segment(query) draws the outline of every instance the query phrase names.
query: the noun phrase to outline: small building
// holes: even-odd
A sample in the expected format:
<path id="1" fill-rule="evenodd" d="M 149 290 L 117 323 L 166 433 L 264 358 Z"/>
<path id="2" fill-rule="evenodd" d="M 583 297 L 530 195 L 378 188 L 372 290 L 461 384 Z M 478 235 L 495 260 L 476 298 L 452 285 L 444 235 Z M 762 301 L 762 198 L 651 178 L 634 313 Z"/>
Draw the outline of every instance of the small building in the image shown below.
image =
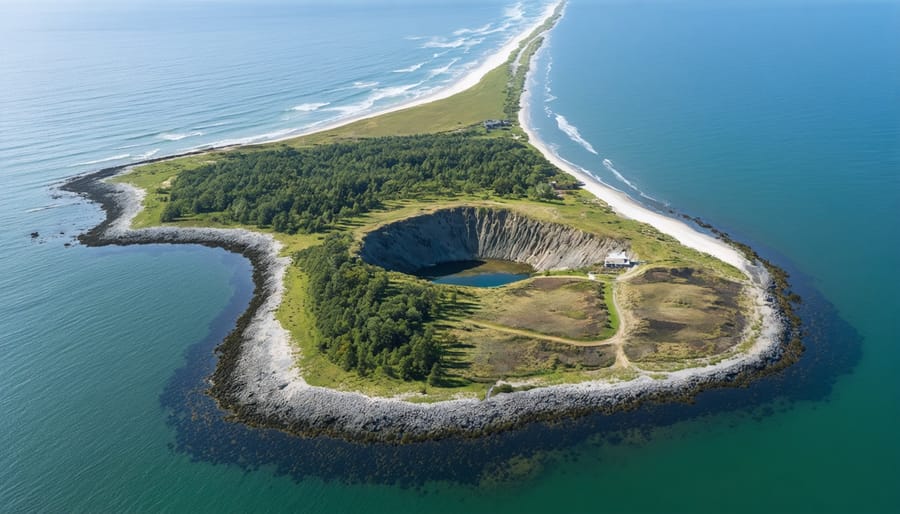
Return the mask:
<path id="1" fill-rule="evenodd" d="M 497 129 L 509 126 L 510 124 L 508 120 L 487 119 L 483 123 L 483 127 L 487 130 Z"/>
<path id="2" fill-rule="evenodd" d="M 632 262 L 625 252 L 612 252 L 608 254 L 604 260 L 604 266 L 612 268 L 621 268 L 630 267 L 632 264 Z"/>

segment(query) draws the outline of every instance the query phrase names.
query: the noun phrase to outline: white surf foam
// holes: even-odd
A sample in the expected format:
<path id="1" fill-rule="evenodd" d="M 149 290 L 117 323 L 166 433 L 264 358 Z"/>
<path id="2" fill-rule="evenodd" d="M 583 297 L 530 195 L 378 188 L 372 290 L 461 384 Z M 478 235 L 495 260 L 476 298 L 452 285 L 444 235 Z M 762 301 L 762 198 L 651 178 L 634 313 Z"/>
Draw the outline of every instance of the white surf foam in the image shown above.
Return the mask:
<path id="1" fill-rule="evenodd" d="M 476 28 L 462 28 L 457 30 L 452 33 L 456 36 L 461 36 L 467 34 L 480 34 L 490 30 L 494 23 L 488 23 L 482 27 Z"/>
<path id="2" fill-rule="evenodd" d="M 668 205 L 668 202 L 661 202 L 655 198 L 648 195 L 639 188 L 615 168 L 613 163 L 609 158 L 604 158 L 602 161 L 603 166 L 609 171 L 618 179 L 640 195 L 645 198 L 664 205 Z"/>
<path id="3" fill-rule="evenodd" d="M 157 136 L 161 139 L 169 141 L 178 141 L 186 138 L 199 136 L 205 134 L 201 131 L 198 130 L 189 132 L 181 133 L 162 133 Z"/>
<path id="4" fill-rule="evenodd" d="M 156 148 L 151 150 L 150 150 L 142 154 L 132 157 L 133 160 L 138 161 L 149 159 L 151 157 L 157 154 L 160 150 L 160 148 Z"/>
<path id="5" fill-rule="evenodd" d="M 413 72 L 419 69 L 427 63 L 425 62 L 420 62 L 422 63 L 415 64 L 405 68 L 402 68 L 398 69 L 392 71 L 395 73 L 408 73 Z"/>
<path id="6" fill-rule="evenodd" d="M 343 117 L 355 115 L 362 113 L 374 107 L 377 102 L 385 99 L 406 96 L 417 96 L 422 93 L 417 93 L 412 90 L 422 85 L 424 81 L 420 81 L 415 83 L 383 88 L 374 89 L 363 101 L 352 104 L 331 107 L 324 110 L 338 112 Z"/>
<path id="7" fill-rule="evenodd" d="M 640 190 L 630 181 L 621 174 L 614 166 L 611 160 L 605 157 L 602 161 L 603 166 L 615 176 L 619 180 L 628 186 L 636 191 L 640 192 Z"/>
<path id="8" fill-rule="evenodd" d="M 466 41 L 463 46 L 464 46 L 464 53 L 470 53 L 471 49 L 479 45 L 484 42 L 484 38 L 475 38 Z"/>
<path id="9" fill-rule="evenodd" d="M 504 9 L 504 17 L 512 21 L 518 21 L 523 19 L 524 15 L 523 6 L 521 2 L 517 2 L 517 3 Z"/>
<path id="10" fill-rule="evenodd" d="M 466 44 L 467 38 L 461 38 L 450 40 L 440 37 L 433 37 L 423 44 L 421 48 L 459 48 Z"/>
<path id="11" fill-rule="evenodd" d="M 317 110 L 330 104 L 330 102 L 312 102 L 298 105 L 291 108 L 290 110 L 294 111 L 303 112 L 313 112 Z"/>
<path id="12" fill-rule="evenodd" d="M 52 204 L 48 205 L 35 208 L 28 209 L 24 212 L 29 213 L 34 213 L 57 208 L 63 206 L 63 204 Z"/>
<path id="13" fill-rule="evenodd" d="M 108 162 L 125 159 L 129 158 L 132 154 L 126 153 L 100 159 L 82 162 L 76 163 L 70 166 L 93 165 Z"/>
<path id="14" fill-rule="evenodd" d="M 455 36 L 473 35 L 474 36 L 483 36 L 492 34 L 505 32 L 512 27 L 512 22 L 506 22 L 496 27 L 493 26 L 493 23 L 489 23 L 481 27 L 475 28 L 462 28 L 457 30 L 452 33 Z"/>
<path id="15" fill-rule="evenodd" d="M 120 150 L 124 150 L 139 147 L 144 146 L 144 143 L 135 143 L 133 144 L 128 144 L 116 147 L 115 149 Z"/>
<path id="16" fill-rule="evenodd" d="M 252 144 L 278 140 L 290 137 L 296 134 L 301 129 L 295 128 L 287 128 L 263 134 L 241 138 L 236 138 L 219 140 L 211 143 L 199 145 L 189 149 L 191 150 L 197 150 Z"/>
<path id="17" fill-rule="evenodd" d="M 552 57 L 548 57 L 548 60 L 546 68 L 545 81 L 544 79 L 545 87 L 545 103 L 549 103 L 557 99 L 557 96 L 553 95 L 552 91 L 551 76 L 552 65 L 553 65 Z M 544 44 L 545 46 L 549 43 L 545 42 Z M 550 114 L 548 111 L 548 115 Z"/>
<path id="18" fill-rule="evenodd" d="M 563 132 L 573 141 L 580 145 L 592 154 L 599 155 L 598 153 L 589 142 L 582 137 L 577 128 L 570 123 L 568 121 L 562 114 L 556 114 L 555 118 L 559 129 Z"/>
<path id="19" fill-rule="evenodd" d="M 461 59 L 458 58 L 453 58 L 449 63 L 444 66 L 430 70 L 428 77 L 432 78 L 449 72 L 452 67 Z"/>

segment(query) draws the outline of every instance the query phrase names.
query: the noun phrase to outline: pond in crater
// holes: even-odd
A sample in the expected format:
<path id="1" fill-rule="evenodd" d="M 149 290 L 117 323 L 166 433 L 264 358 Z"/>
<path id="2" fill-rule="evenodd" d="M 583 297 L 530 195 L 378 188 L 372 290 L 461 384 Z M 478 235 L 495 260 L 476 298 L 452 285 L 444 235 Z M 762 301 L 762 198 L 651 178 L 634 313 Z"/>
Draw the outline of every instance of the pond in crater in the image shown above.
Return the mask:
<path id="1" fill-rule="evenodd" d="M 476 260 L 447 262 L 419 269 L 414 275 L 428 279 L 434 283 L 475 287 L 497 287 L 529 278 L 534 271 L 532 267 L 523 263 L 500 260 L 487 259 L 483 260 Z"/>

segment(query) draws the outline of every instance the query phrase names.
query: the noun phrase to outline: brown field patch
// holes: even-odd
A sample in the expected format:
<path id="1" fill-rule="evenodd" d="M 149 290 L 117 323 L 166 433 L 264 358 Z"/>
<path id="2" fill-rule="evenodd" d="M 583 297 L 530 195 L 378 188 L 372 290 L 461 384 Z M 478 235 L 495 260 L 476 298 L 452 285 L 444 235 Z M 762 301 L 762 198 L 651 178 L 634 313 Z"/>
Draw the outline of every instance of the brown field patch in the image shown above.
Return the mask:
<path id="1" fill-rule="evenodd" d="M 523 330 L 581 341 L 599 340 L 611 336 L 612 328 L 608 323 L 609 315 L 605 300 L 604 283 L 570 277 L 537 277 L 523 284 L 510 286 L 484 297 L 482 309 L 474 314 L 472 319 Z"/>
<path id="2" fill-rule="evenodd" d="M 554 371 L 581 369 L 588 370 L 604 368 L 612 365 L 615 360 L 615 349 L 609 346 L 589 347 L 580 347 L 501 332 L 487 328 L 469 325 L 454 331 L 460 342 L 453 357 L 460 365 L 454 368 L 451 366 L 450 372 L 460 378 L 482 382 L 514 377 L 526 377 Z"/>
<path id="3" fill-rule="evenodd" d="M 631 311 L 636 321 L 632 336 L 625 348 L 626 354 L 631 361 L 674 361 L 716 355 L 728 350 L 740 342 L 746 322 L 740 311 L 740 302 L 743 286 L 739 283 L 716 276 L 704 271 L 688 268 L 657 268 L 646 272 L 625 284 L 631 301 Z"/>

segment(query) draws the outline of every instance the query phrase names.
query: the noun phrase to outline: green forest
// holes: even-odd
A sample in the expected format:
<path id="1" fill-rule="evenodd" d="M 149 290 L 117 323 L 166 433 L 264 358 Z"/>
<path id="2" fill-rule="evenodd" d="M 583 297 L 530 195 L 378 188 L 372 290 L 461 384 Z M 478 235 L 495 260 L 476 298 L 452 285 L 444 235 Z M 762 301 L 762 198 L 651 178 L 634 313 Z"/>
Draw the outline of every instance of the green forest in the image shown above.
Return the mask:
<path id="1" fill-rule="evenodd" d="M 385 201 L 434 195 L 489 194 L 505 197 L 530 197 L 537 200 L 556 198 L 550 182 L 570 183 L 572 179 L 561 173 L 539 154 L 524 143 L 511 138 L 479 137 L 472 132 L 364 139 L 297 149 L 285 147 L 271 150 L 237 151 L 217 156 L 217 160 L 179 174 L 171 187 L 161 221 L 172 221 L 191 214 L 217 213 L 228 222 L 272 228 L 279 233 L 311 233 L 328 231 L 338 222 L 383 206 Z"/>
<path id="2" fill-rule="evenodd" d="M 309 296 L 317 330 L 320 336 L 319 348 L 333 361 L 347 370 L 355 370 L 364 375 L 376 371 L 407 380 L 428 378 L 433 384 L 440 375 L 442 346 L 436 338 L 432 322 L 439 307 L 439 294 L 435 286 L 425 283 L 401 282 L 391 281 L 387 271 L 368 264 L 349 252 L 351 238 L 348 234 L 334 233 L 327 236 L 323 244 L 302 250 L 295 255 L 295 263 L 310 277 Z"/>

